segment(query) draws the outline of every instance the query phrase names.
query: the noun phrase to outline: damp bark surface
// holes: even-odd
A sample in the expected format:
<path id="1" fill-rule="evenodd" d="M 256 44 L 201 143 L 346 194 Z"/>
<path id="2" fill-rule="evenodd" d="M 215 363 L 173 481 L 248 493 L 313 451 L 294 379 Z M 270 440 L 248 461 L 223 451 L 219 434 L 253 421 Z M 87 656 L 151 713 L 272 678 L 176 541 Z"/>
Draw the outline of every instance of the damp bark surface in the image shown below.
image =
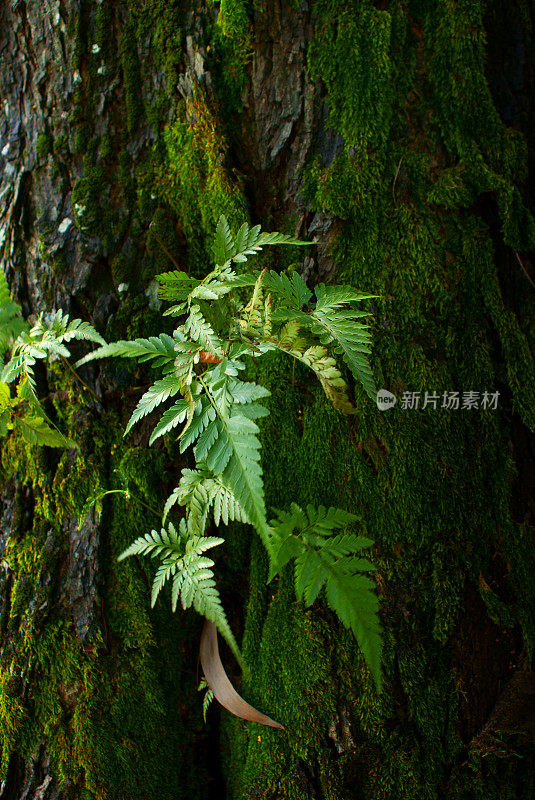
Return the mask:
<path id="1" fill-rule="evenodd" d="M 174 800 L 181 798 L 388 800 L 530 800 L 535 794 L 534 572 L 535 228 L 531 211 L 534 155 L 534 10 L 532 2 L 266 0 L 262 2 L 0 0 L 0 259 L 11 289 L 27 317 L 55 308 L 91 321 L 107 340 L 152 335 L 163 329 L 153 278 L 176 264 L 200 277 L 210 264 L 212 235 L 222 212 L 235 229 L 244 220 L 315 242 L 306 257 L 288 248 L 265 266 L 298 269 L 311 285 L 327 281 L 351 284 L 374 296 L 374 371 L 377 383 L 397 396 L 395 407 L 382 413 L 355 387 L 358 414 L 348 421 L 330 408 L 306 372 L 273 358 L 257 368 L 256 378 L 273 393 L 262 433 L 267 506 L 285 509 L 292 501 L 337 506 L 359 515 L 371 540 L 385 636 L 383 693 L 378 696 L 357 645 L 321 602 L 306 610 L 296 602 L 290 574 L 268 585 L 266 557 L 251 531 L 238 525 L 226 531 L 226 555 L 218 560 L 221 593 L 234 631 L 242 640 L 245 668 L 242 678 L 224 651 L 225 668 L 243 699 L 281 723 L 285 730 L 266 729 L 211 708 L 203 725 L 196 662 L 202 622 L 190 612 L 171 614 L 167 597 L 150 609 L 151 563 L 116 560 L 122 549 L 157 522 L 139 501 L 160 508 L 185 463 L 172 438 L 149 448 L 150 420 L 123 439 L 124 426 L 151 374 L 118 362 L 86 366 L 80 374 L 94 395 L 57 362 L 37 376 L 48 414 L 80 445 L 80 452 L 32 448 L 13 437 L 2 441 L 0 532 L 0 798 L 4 800 Z M 111 494 L 79 520 L 88 496 L 127 487 L 133 499 Z M 481 408 L 482 393 L 499 393 L 496 408 Z M 465 392 L 479 392 L 479 408 L 463 403 Z"/>

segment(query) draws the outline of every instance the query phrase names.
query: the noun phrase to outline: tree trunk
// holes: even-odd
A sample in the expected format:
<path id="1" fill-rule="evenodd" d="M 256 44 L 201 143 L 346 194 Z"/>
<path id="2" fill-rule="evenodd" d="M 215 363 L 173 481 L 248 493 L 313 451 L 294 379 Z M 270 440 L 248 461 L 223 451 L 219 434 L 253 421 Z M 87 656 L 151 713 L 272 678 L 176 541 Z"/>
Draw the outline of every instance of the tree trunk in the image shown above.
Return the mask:
<path id="1" fill-rule="evenodd" d="M 246 670 L 239 689 L 247 700 L 286 726 L 284 732 L 248 724 L 212 709 L 203 726 L 196 667 L 201 620 L 191 613 L 170 614 L 167 598 L 150 610 L 150 563 L 117 562 L 117 556 L 135 537 L 157 524 L 156 515 L 182 466 L 175 441 L 148 448 L 149 424 L 123 439 L 122 430 L 149 374 L 110 362 L 81 371 L 82 381 L 60 363 L 39 375 L 39 390 L 62 429 L 79 442 L 80 452 L 32 448 L 12 436 L 2 443 L 3 511 L 0 527 L 0 697 L 1 799 L 312 798 L 512 800 L 534 797 L 535 682 L 531 672 L 535 603 L 533 535 L 535 227 L 528 204 L 533 148 L 533 3 L 515 2 L 323 0 L 201 3 L 172 1 L 0 0 L 0 239 L 2 267 L 27 317 L 55 307 L 93 322 L 108 341 L 162 330 L 153 277 L 176 264 L 200 275 L 207 268 L 216 220 L 224 212 L 234 228 L 245 219 L 316 242 L 298 268 L 311 284 L 334 279 L 375 295 L 373 368 L 379 385 L 397 395 L 395 407 L 381 412 L 355 387 L 358 415 L 348 421 L 330 408 L 307 374 L 274 358 L 257 375 L 271 391 L 271 413 L 262 429 L 267 507 L 287 507 L 291 501 L 338 506 L 359 514 L 373 541 L 384 636 L 384 693 L 377 695 L 357 645 L 321 602 L 306 610 L 295 602 L 290 574 L 266 587 L 266 560 L 248 528 L 229 529 L 226 556 L 219 559 L 221 590 L 235 632 L 242 633 Z M 127 487 L 133 496 L 109 495 L 78 524 L 85 502 L 100 491 Z M 463 407 L 463 392 L 479 392 L 479 408 Z M 459 392 L 460 408 L 443 408 L 444 393 Z M 497 408 L 482 408 L 483 392 L 499 392 Z M 419 408 L 411 408 L 404 393 L 419 393 Z M 287 255 L 279 253 L 272 265 L 288 267 Z"/>

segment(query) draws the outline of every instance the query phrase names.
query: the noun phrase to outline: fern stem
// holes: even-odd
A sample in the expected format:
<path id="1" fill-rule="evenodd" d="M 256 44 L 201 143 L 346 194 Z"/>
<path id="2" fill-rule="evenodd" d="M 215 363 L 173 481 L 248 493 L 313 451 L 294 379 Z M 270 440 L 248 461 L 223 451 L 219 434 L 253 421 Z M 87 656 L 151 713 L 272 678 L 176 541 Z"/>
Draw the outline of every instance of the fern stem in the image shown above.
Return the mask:
<path id="1" fill-rule="evenodd" d="M 138 497 L 126 489 L 117 489 L 113 490 L 107 490 L 102 497 L 115 493 L 120 494 L 124 494 L 127 499 L 133 499 L 135 500 L 158 517 L 161 518 L 162 514 L 158 511 L 146 503 Z"/>
<path id="2" fill-rule="evenodd" d="M 164 252 L 177 269 L 177 270 L 182 271 L 176 260 L 175 260 L 156 233 L 153 227 L 153 222 L 150 222 L 149 229 Z M 186 268 L 185 272 L 188 273 L 188 271 Z"/>
<path id="3" fill-rule="evenodd" d="M 87 385 L 74 369 L 65 357 L 61 354 L 61 358 L 63 362 L 70 370 L 73 374 L 87 391 L 100 403 L 100 399 L 96 393 Z"/>

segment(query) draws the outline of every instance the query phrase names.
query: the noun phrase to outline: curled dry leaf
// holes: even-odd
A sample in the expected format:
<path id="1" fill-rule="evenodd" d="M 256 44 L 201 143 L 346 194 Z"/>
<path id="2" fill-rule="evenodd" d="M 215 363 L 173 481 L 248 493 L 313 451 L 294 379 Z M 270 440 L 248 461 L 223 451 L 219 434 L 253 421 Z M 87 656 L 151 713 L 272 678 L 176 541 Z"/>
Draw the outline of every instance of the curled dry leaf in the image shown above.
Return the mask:
<path id="1" fill-rule="evenodd" d="M 232 685 L 224 669 L 219 655 L 216 626 L 211 622 L 206 620 L 202 631 L 200 649 L 200 659 L 203 671 L 208 685 L 212 690 L 219 703 L 233 714 L 248 721 L 253 721 L 268 726 L 284 730 L 282 725 L 257 710 L 247 703 L 236 691 Z"/>

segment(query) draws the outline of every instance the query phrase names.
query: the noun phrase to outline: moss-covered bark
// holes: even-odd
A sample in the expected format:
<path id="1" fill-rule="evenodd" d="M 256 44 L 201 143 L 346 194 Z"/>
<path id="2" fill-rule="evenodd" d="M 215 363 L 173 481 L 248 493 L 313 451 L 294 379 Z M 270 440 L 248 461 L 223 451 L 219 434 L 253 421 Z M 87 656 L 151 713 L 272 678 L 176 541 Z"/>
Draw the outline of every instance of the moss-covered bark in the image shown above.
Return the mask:
<path id="1" fill-rule="evenodd" d="M 528 203 L 533 146 L 533 8 L 531 3 L 319 1 L 311 3 L 221 1 L 220 5 L 138 0 L 116 3 L 54 2 L 48 5 L 1 2 L 0 34 L 13 62 L 0 68 L 2 178 L 0 220 L 4 268 L 27 314 L 56 304 L 93 320 L 108 338 L 156 332 L 162 322 L 151 298 L 151 279 L 173 259 L 199 275 L 205 270 L 215 222 L 220 213 L 317 240 L 313 255 L 298 267 L 312 282 L 333 277 L 376 294 L 374 365 L 379 384 L 401 397 L 404 391 L 438 392 L 438 408 L 378 412 L 356 388 L 357 416 L 349 422 L 330 409 L 306 373 L 273 358 L 258 376 L 272 391 L 271 414 L 263 428 L 267 505 L 281 507 L 293 500 L 338 505 L 361 515 L 375 548 L 385 636 L 385 691 L 377 697 L 357 646 L 321 604 L 307 611 L 294 602 L 290 574 L 267 588 L 265 556 L 244 530 L 230 531 L 222 589 L 236 631 L 244 627 L 245 697 L 284 723 L 286 734 L 222 717 L 221 759 L 230 798 L 463 798 L 532 798 L 534 787 L 531 711 L 535 597 L 532 511 L 534 395 L 533 221 Z M 154 518 L 142 504 L 115 495 L 78 530 L 76 518 L 90 493 L 127 484 L 142 502 L 159 506 L 180 465 L 172 442 L 148 449 L 146 427 L 123 442 L 121 430 L 146 375 L 108 364 L 85 375 L 101 400 L 88 399 L 77 380 L 55 368 L 40 385 L 59 421 L 81 444 L 81 454 L 38 452 L 11 440 L 3 449 L 4 514 L 0 531 L 3 565 L 0 611 L 0 739 L 4 783 L 0 797 L 122 798 L 221 797 L 225 790 L 213 753 L 218 713 L 204 732 L 195 690 L 197 619 L 168 613 L 164 601 L 149 611 L 146 564 L 116 564 L 116 554 Z M 501 392 L 497 411 L 441 409 L 442 393 L 455 390 Z"/>

